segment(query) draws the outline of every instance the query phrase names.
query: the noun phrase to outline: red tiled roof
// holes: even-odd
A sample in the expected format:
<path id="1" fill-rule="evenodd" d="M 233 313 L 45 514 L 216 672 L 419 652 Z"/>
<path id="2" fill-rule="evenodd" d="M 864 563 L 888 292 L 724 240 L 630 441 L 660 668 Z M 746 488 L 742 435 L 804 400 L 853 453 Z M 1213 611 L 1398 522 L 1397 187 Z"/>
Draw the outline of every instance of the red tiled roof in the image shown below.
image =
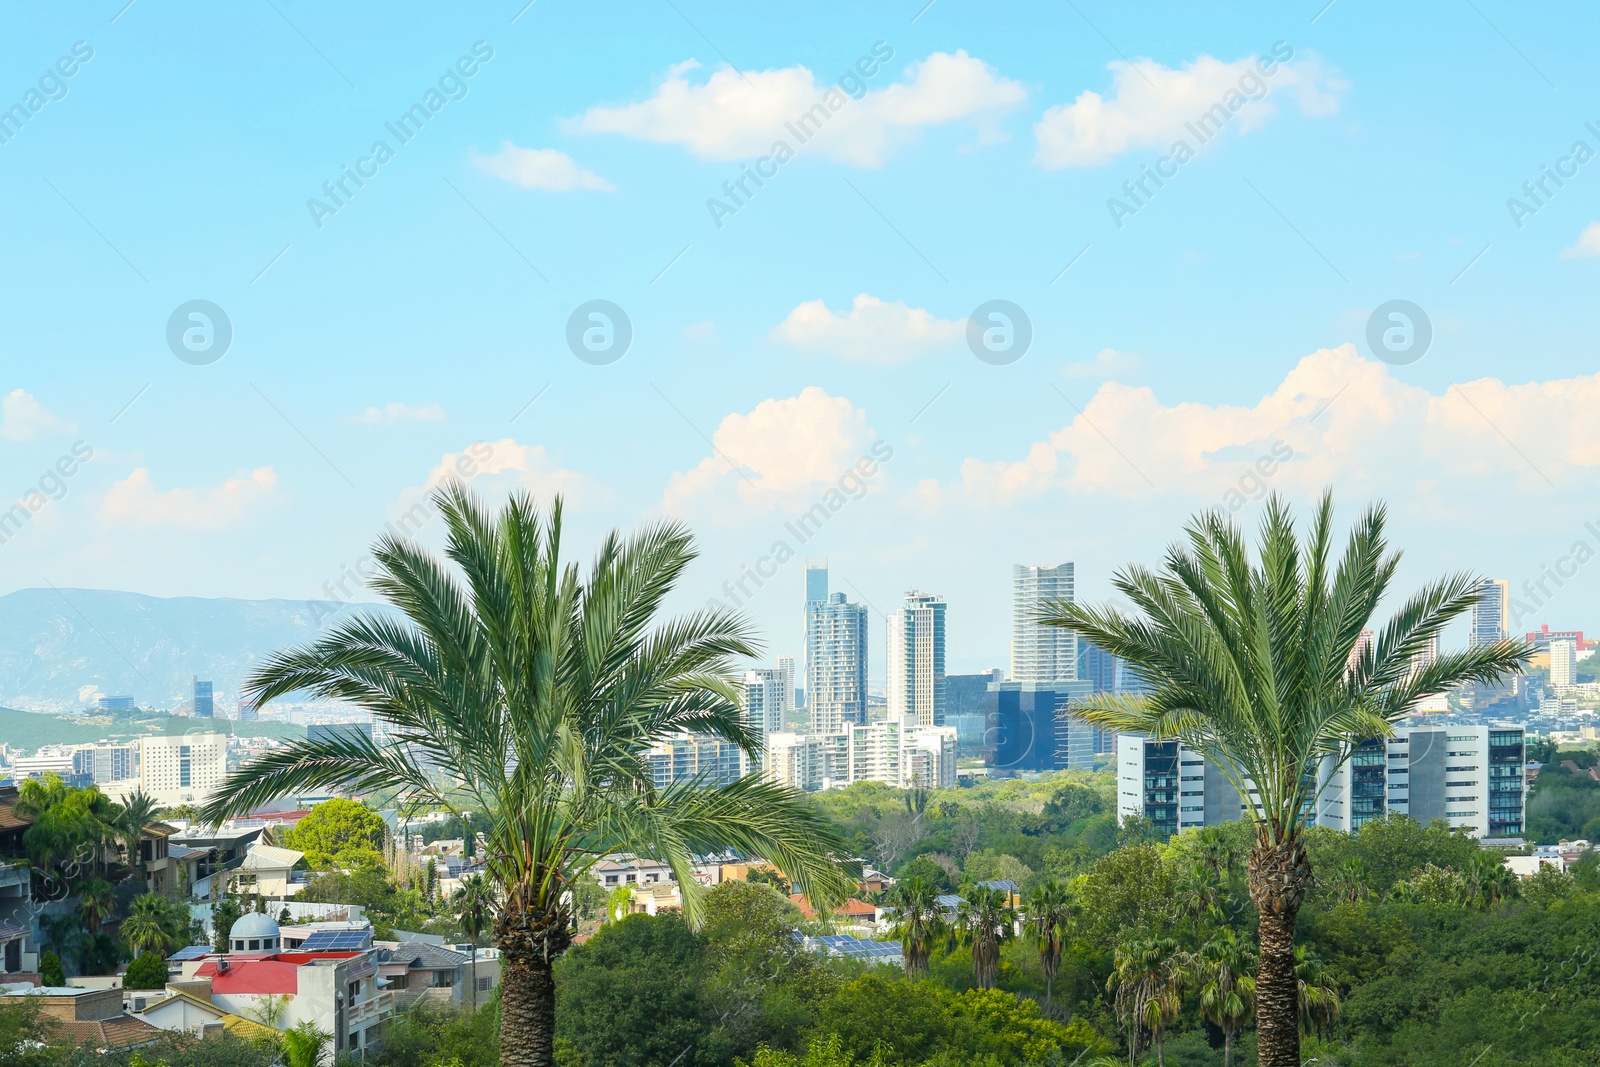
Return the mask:
<path id="1" fill-rule="evenodd" d="M 57 1020 L 52 1033 L 76 1046 L 90 1041 L 96 1049 L 119 1050 L 152 1043 L 165 1033 L 160 1028 L 124 1014 L 110 1019 L 65 1021 Z"/>

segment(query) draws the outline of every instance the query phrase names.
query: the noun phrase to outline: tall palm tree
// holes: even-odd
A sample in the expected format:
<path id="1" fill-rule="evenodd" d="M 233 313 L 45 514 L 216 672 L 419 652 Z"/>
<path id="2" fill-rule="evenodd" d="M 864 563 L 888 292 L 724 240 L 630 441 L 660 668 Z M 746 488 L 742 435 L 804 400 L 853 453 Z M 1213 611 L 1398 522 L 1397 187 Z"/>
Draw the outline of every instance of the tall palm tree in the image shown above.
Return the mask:
<path id="1" fill-rule="evenodd" d="M 216 821 L 288 793 L 341 786 L 366 791 L 388 790 L 457 814 L 465 807 L 489 816 L 485 871 L 499 901 L 492 935 L 502 959 L 501 1058 L 503 1065 L 553 1064 L 554 962 L 570 943 L 572 887 L 607 853 L 632 852 L 669 863 L 692 920 L 701 913 L 692 864 L 694 854 L 729 848 L 764 857 L 796 880 L 813 902 L 842 900 L 850 886 L 834 857 L 846 849 L 823 815 L 798 792 L 753 774 L 714 788 L 698 780 L 655 788 L 647 755 L 654 743 L 685 731 L 714 735 L 755 754 L 761 742 L 742 717 L 732 669 L 755 652 L 748 623 L 734 612 L 714 608 L 669 621 L 658 618 L 664 600 L 695 555 L 689 531 L 675 523 L 656 524 L 633 536 L 607 535 L 587 575 L 561 559 L 562 505 L 558 499 L 547 516 L 523 493 L 492 514 L 455 483 L 434 494 L 446 524 L 446 562 L 388 534 L 375 545 L 372 588 L 404 614 L 350 616 L 313 644 L 274 654 L 246 681 L 245 694 L 259 704 L 299 690 L 361 706 L 390 731 L 386 745 L 360 735 L 296 742 L 232 773 L 202 814 Z"/>
<path id="2" fill-rule="evenodd" d="M 1068 888 L 1061 880 L 1052 878 L 1036 886 L 1029 895 L 1025 907 L 1025 926 L 1030 937 L 1038 947 L 1041 967 L 1046 983 L 1047 1006 L 1053 1006 L 1053 983 L 1059 971 L 1063 939 L 1073 917 L 1073 902 Z"/>
<path id="3" fill-rule="evenodd" d="M 1015 917 L 1007 890 L 976 886 L 963 890 L 963 900 L 956 915 L 956 927 L 962 941 L 970 946 L 975 980 L 981 989 L 994 989 L 998 976 L 1000 944 L 1012 934 Z"/>
<path id="4" fill-rule="evenodd" d="M 1073 710 L 1096 725 L 1183 741 L 1210 759 L 1245 798 L 1256 836 L 1248 861 L 1248 888 L 1260 915 L 1257 1022 L 1260 1067 L 1300 1067 L 1293 957 L 1293 930 L 1311 875 L 1303 829 L 1319 794 L 1317 767 L 1325 759 L 1341 765 L 1356 742 L 1389 735 L 1417 700 L 1467 682 L 1491 682 L 1522 667 L 1529 653 L 1522 642 L 1502 641 L 1443 655 L 1416 671 L 1412 659 L 1478 601 L 1478 580 L 1460 573 L 1426 585 L 1410 597 L 1370 644 L 1351 654 L 1393 580 L 1400 559 L 1384 538 L 1386 508 L 1374 505 L 1357 520 L 1339 561 L 1329 560 L 1334 536 L 1331 496 L 1324 494 L 1300 543 L 1289 509 L 1276 494 L 1266 503 L 1254 561 L 1237 526 L 1216 510 L 1193 518 L 1187 528 L 1187 543 L 1170 547 L 1160 574 L 1138 565 L 1119 570 L 1112 585 L 1138 609 L 1138 614 L 1057 601 L 1041 615 L 1041 622 L 1067 627 L 1136 667 L 1152 688 L 1146 697 L 1097 696 Z"/>
<path id="5" fill-rule="evenodd" d="M 128 796 L 122 803 L 116 813 L 116 827 L 120 836 L 120 843 L 127 853 L 128 865 L 136 872 L 139 866 L 139 846 L 145 828 L 157 820 L 160 806 L 156 800 L 141 789 Z"/>
<path id="6" fill-rule="evenodd" d="M 476 985 L 476 954 L 480 937 L 492 926 L 495 910 L 495 903 L 493 887 L 482 874 L 472 874 L 464 877 L 452 897 L 463 933 L 469 938 L 472 955 L 469 965 L 469 988 L 471 992 L 471 1008 L 475 1013 L 478 997 Z"/>
<path id="7" fill-rule="evenodd" d="M 155 894 L 147 893 L 135 898 L 120 928 L 122 940 L 136 956 L 147 950 L 153 950 L 165 954 L 180 944 L 187 932 L 186 927 L 189 919 L 187 906 L 179 902 L 169 901 Z"/>
<path id="8" fill-rule="evenodd" d="M 1467 901 L 1470 905 L 1487 910 L 1516 894 L 1518 890 L 1518 881 L 1499 855 L 1485 850 L 1474 854 L 1463 872 Z"/>
<path id="9" fill-rule="evenodd" d="M 933 944 L 945 933 L 943 910 L 937 900 L 937 888 L 923 878 L 913 877 L 897 883 L 891 893 L 891 902 L 898 908 L 892 934 L 901 943 L 906 977 L 914 981 L 926 976 Z"/>
<path id="10" fill-rule="evenodd" d="M 1202 863 L 1214 870 L 1219 878 L 1232 879 L 1235 875 L 1238 857 L 1236 850 L 1220 827 L 1203 827 L 1198 833 L 1198 855 Z"/>
<path id="11" fill-rule="evenodd" d="M 1296 982 L 1296 999 L 1299 1024 L 1306 1034 L 1314 1032 L 1325 1037 L 1331 1032 L 1342 1011 L 1342 1004 L 1337 991 L 1328 979 L 1324 965 L 1309 947 L 1301 945 L 1294 949 L 1294 971 Z"/>
<path id="12" fill-rule="evenodd" d="M 1248 1018 L 1254 1004 L 1256 983 L 1252 973 L 1256 965 L 1256 956 L 1247 943 L 1241 942 L 1230 928 L 1223 928 L 1198 951 L 1194 967 L 1202 1014 L 1224 1033 L 1224 1067 L 1231 1067 L 1231 1053 L 1234 1036 Z"/>
<path id="13" fill-rule="evenodd" d="M 1107 982 L 1107 990 L 1115 989 L 1114 1011 L 1129 1036 L 1129 1064 L 1133 1064 L 1144 1049 L 1154 1047 L 1160 1064 L 1164 1067 L 1164 1033 L 1179 1016 L 1187 962 L 1174 939 L 1138 939 L 1123 944 L 1114 951 L 1112 973 Z"/>

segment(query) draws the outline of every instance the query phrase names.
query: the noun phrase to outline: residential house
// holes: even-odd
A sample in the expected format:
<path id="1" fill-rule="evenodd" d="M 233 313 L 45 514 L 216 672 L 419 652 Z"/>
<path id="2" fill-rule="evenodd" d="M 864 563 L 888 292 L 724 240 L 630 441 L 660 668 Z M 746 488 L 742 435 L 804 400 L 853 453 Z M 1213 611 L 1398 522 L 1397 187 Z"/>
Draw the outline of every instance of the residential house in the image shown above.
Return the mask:
<path id="1" fill-rule="evenodd" d="M 209 982 L 190 982 L 167 986 L 163 991 L 149 991 L 149 999 L 141 998 L 136 1004 L 136 1017 L 165 1031 L 180 1031 L 204 1038 L 227 1034 L 247 1039 L 267 1038 L 276 1039 L 281 1032 L 270 1026 L 229 1012 L 210 1001 Z M 186 990 L 186 986 L 198 987 L 192 992 Z"/>
<path id="2" fill-rule="evenodd" d="M 32 872 L 21 840 L 32 820 L 14 814 L 18 790 L 9 786 L 0 788 L 0 972 L 13 977 L 37 973 L 40 939 L 37 915 L 32 896 Z"/>
<path id="3" fill-rule="evenodd" d="M 467 983 L 467 966 L 472 960 L 471 954 L 440 946 L 417 942 L 394 942 L 377 945 L 376 952 L 378 973 L 394 996 L 397 1010 L 404 1010 L 423 1000 L 435 1003 L 462 1003 Z"/>
<path id="4" fill-rule="evenodd" d="M 304 886 L 304 873 L 294 870 L 305 854 L 300 851 L 256 843 L 249 847 L 242 861 L 229 878 L 228 883 L 231 892 L 258 895 L 269 898 L 288 898 Z"/>
<path id="5" fill-rule="evenodd" d="M 15 983 L 0 986 L 7 998 L 35 997 L 43 1013 L 57 1023 L 57 1039 L 75 1046 L 89 1043 L 98 1053 L 113 1052 L 152 1044 L 161 1037 L 161 1031 L 149 1023 L 125 1013 L 121 988 L 35 987 L 30 983 Z"/>

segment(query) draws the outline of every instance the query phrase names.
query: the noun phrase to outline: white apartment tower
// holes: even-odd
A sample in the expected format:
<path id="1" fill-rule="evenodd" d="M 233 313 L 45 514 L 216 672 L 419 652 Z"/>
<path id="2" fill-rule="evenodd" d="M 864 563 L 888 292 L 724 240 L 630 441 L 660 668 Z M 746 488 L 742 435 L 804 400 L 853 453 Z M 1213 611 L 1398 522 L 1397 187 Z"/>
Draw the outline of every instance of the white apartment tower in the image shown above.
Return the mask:
<path id="1" fill-rule="evenodd" d="M 784 711 L 783 680 L 781 671 L 772 669 L 751 669 L 744 674 L 744 710 L 746 721 L 752 730 L 760 736 L 764 744 L 767 737 L 784 729 L 783 715 Z"/>
<path id="2" fill-rule="evenodd" d="M 142 790 L 166 805 L 199 804 L 207 800 L 222 783 L 226 773 L 227 736 L 219 733 L 192 733 L 178 736 L 146 737 L 140 738 L 140 777 Z"/>
<path id="3" fill-rule="evenodd" d="M 1549 643 L 1549 680 L 1552 687 L 1573 686 L 1576 682 L 1576 642 L 1569 638 L 1552 638 Z"/>
<path id="4" fill-rule="evenodd" d="M 807 678 L 806 691 L 811 733 L 821 735 L 841 734 L 849 724 L 864 722 L 866 717 L 868 633 L 868 617 L 865 605 L 848 603 L 843 593 L 831 593 L 825 602 L 807 601 Z"/>
<path id="5" fill-rule="evenodd" d="M 1067 629 L 1038 624 L 1036 615 L 1055 600 L 1074 601 L 1074 564 L 1069 562 L 1054 566 L 1014 565 L 1012 569 L 1013 599 L 1010 681 L 1056 684 L 1077 681 L 1077 635 Z"/>
<path id="6" fill-rule="evenodd" d="M 887 617 L 887 711 L 890 720 L 912 717 L 919 726 L 938 726 L 944 724 L 946 699 L 945 658 L 945 603 L 941 598 L 913 590 L 907 593 L 902 606 Z"/>
<path id="7" fill-rule="evenodd" d="M 1482 647 L 1507 639 L 1509 632 L 1509 582 L 1503 579 L 1484 579 L 1478 586 L 1479 598 L 1472 608 L 1470 647 Z"/>

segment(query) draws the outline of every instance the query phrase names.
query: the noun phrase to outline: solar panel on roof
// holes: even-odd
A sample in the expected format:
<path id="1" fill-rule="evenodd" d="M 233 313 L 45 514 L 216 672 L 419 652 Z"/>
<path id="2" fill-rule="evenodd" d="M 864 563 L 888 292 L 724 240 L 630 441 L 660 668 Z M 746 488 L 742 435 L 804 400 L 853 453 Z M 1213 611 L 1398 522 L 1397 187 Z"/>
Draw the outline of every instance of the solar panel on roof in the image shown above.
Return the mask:
<path id="1" fill-rule="evenodd" d="M 214 951 L 213 946 L 207 945 L 195 945 L 182 948 L 166 958 L 173 961 L 185 961 L 198 958 L 210 954 Z"/>
<path id="2" fill-rule="evenodd" d="M 344 931 L 317 931 L 310 934 L 300 946 L 300 951 L 355 951 L 370 947 L 370 932 L 365 930 L 346 930 Z"/>

